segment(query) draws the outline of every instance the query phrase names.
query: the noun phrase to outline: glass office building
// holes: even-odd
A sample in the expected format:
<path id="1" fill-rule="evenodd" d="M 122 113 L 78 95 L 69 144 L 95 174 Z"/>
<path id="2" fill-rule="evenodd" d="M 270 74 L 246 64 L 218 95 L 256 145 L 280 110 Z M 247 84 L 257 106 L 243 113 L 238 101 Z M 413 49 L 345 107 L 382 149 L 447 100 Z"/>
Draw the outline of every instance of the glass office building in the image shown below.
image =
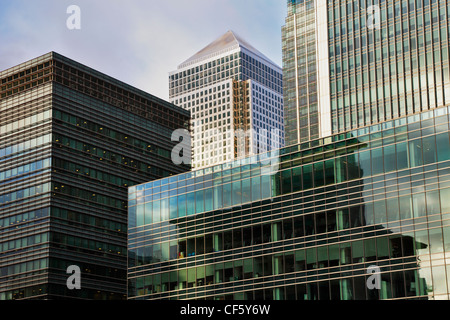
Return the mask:
<path id="1" fill-rule="evenodd" d="M 175 143 L 170 140 L 173 129 L 186 128 L 191 117 L 188 112 L 56 53 L 52 52 L 1 72 L 0 74 L 0 300 L 21 299 L 56 299 L 69 297 L 87 299 L 126 299 L 127 237 L 127 191 L 129 186 L 187 171 L 189 166 L 175 166 L 171 160 L 171 151 Z M 81 290 L 68 290 L 66 268 L 75 264 L 81 269 Z"/>
<path id="2" fill-rule="evenodd" d="M 450 5 L 448 1 L 424 0 L 384 1 L 342 1 L 288 0 L 288 13 L 283 31 L 283 53 L 286 118 L 286 145 L 292 144 L 351 130 L 412 114 L 441 107 L 450 103 L 450 86 L 448 49 Z"/>
<path id="3" fill-rule="evenodd" d="M 231 30 L 224 34 L 178 66 L 169 76 L 170 102 L 192 112 L 192 168 L 198 169 L 229 161 L 252 154 L 257 154 L 284 146 L 284 123 L 282 77 L 282 69 Z"/>
<path id="4" fill-rule="evenodd" d="M 316 16 L 320 14 L 316 9 L 315 0 L 308 0 L 302 1 L 288 0 L 288 13 L 285 24 L 282 29 L 283 75 L 283 79 L 285 111 L 285 138 L 287 146 L 326 136 L 331 135 L 330 121 L 324 117 L 329 114 L 329 103 L 322 98 L 319 102 L 319 95 L 327 86 L 323 87 L 324 82 L 328 77 L 326 70 L 322 71 L 323 77 L 319 77 L 318 70 L 320 66 L 326 67 L 326 63 L 319 64 L 319 48 L 323 52 L 327 45 L 321 40 L 322 46 L 318 47 L 319 37 L 323 38 L 327 31 L 322 24 L 318 25 L 321 20 Z M 318 88 L 320 79 L 323 89 Z M 322 61 L 328 57 L 322 57 Z"/>
<path id="5" fill-rule="evenodd" d="M 256 156 L 139 185 L 129 188 L 128 297 L 133 300 L 154 299 L 321 300 L 448 299 L 450 291 L 450 223 L 450 108 L 443 107 L 437 109 L 284 148 L 264 155 Z M 369 287 L 374 266 L 379 269 L 377 287 Z"/>

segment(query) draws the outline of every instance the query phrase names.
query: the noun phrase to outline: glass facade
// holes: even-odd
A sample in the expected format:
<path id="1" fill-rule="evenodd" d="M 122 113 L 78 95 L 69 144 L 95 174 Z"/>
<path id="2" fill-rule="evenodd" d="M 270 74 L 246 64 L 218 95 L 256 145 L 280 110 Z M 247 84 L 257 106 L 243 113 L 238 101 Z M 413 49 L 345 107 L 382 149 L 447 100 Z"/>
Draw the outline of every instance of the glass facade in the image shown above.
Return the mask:
<path id="1" fill-rule="evenodd" d="M 129 186 L 187 171 L 189 166 L 174 166 L 171 160 L 171 151 L 175 144 L 171 139 L 172 130 L 188 127 L 190 116 L 188 112 L 55 53 L 50 53 L 0 73 L 0 300 L 23 299 L 59 299 L 63 298 L 94 299 L 126 299 L 127 237 L 127 190 Z M 65 282 L 69 276 L 66 271 L 69 265 L 78 265 L 81 271 L 81 290 L 69 290 Z"/>
<path id="2" fill-rule="evenodd" d="M 306 0 L 302 1 L 288 0 L 288 13 L 285 24 L 282 29 L 283 65 L 285 115 L 286 145 L 291 145 L 319 138 L 320 137 L 318 99 L 318 84 L 316 44 L 317 43 L 316 26 L 316 11 L 315 0 Z"/>
<path id="3" fill-rule="evenodd" d="M 285 148 L 266 154 L 139 185 L 129 188 L 128 253 L 128 298 L 136 300 L 158 299 L 313 300 L 444 299 L 449 299 L 450 268 L 447 258 L 450 248 L 450 108 L 437 109 Z M 374 266 L 380 269 L 379 288 L 372 289 L 366 284 L 372 274 L 367 270 Z M 266 170 L 269 164 L 271 158 L 272 171 Z"/>
<path id="4" fill-rule="evenodd" d="M 450 11 L 449 1 L 423 0 L 409 0 L 405 1 L 374 1 L 380 18 L 378 27 L 371 27 L 372 1 L 328 1 L 328 27 L 332 122 L 333 132 L 341 132 L 450 104 L 450 87 L 448 50 L 449 46 L 448 37 L 450 33 L 448 18 Z"/>
<path id="5" fill-rule="evenodd" d="M 324 4 L 311 0 L 288 0 L 288 13 L 283 31 L 284 86 L 286 109 L 286 139 L 287 145 L 348 131 L 444 106 L 450 103 L 449 52 L 449 22 L 450 6 L 448 1 L 424 0 L 389 1 L 382 0 L 328 1 Z"/>

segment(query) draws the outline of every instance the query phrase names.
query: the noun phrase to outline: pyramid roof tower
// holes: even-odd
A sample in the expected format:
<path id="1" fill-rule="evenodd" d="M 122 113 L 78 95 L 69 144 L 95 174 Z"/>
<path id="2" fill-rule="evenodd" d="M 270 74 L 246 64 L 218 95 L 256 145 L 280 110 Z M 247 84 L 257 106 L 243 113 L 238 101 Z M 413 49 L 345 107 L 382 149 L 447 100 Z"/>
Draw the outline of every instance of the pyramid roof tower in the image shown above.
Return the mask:
<path id="1" fill-rule="evenodd" d="M 196 62 L 207 59 L 213 56 L 218 54 L 223 53 L 234 50 L 239 48 L 243 48 L 252 53 L 265 60 L 276 67 L 279 68 L 276 64 L 242 38 L 238 36 L 235 32 L 231 31 L 227 31 L 226 33 L 212 42 L 201 50 L 185 61 L 178 66 L 178 70 Z"/>

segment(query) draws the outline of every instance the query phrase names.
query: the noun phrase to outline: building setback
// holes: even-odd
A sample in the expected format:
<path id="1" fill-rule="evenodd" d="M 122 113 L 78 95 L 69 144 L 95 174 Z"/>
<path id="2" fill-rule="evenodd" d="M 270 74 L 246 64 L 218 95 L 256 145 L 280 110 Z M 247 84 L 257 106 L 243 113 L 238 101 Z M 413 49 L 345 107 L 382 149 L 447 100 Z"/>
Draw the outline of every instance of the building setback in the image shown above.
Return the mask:
<path id="1" fill-rule="evenodd" d="M 132 185 L 181 173 L 191 169 L 186 165 L 176 166 L 171 162 L 171 151 L 175 144 L 170 138 L 174 129 L 189 128 L 190 113 L 182 109 L 58 54 L 52 52 L 0 72 L 0 300 L 77 298 L 86 299 L 126 299 L 127 237 L 127 188 Z M 81 268 L 81 290 L 69 290 L 65 282 L 69 276 L 66 271 L 72 264 Z"/>
<path id="2" fill-rule="evenodd" d="M 284 126 L 282 76 L 282 70 L 265 56 L 233 32 L 229 31 L 178 66 L 177 70 L 170 73 L 169 77 L 170 95 L 170 102 L 192 112 L 192 166 L 197 169 L 207 167 L 249 155 L 261 153 L 284 146 Z"/>
<path id="3" fill-rule="evenodd" d="M 311 300 L 449 299 L 450 283 L 448 255 L 450 251 L 450 106 L 440 108 L 288 147 L 266 155 L 275 158 L 270 161 L 260 155 L 135 186 L 129 189 L 128 297 L 133 300 L 188 299 L 282 300 L 286 299 Z M 373 271 L 378 272 L 379 279 L 371 287 Z"/>
<path id="4" fill-rule="evenodd" d="M 288 0 L 288 13 L 283 31 L 283 54 L 286 145 L 294 144 L 383 122 L 450 104 L 449 47 L 450 25 L 450 5 L 448 1 L 378 1 L 367 3 L 363 1 L 343 1 Z"/>

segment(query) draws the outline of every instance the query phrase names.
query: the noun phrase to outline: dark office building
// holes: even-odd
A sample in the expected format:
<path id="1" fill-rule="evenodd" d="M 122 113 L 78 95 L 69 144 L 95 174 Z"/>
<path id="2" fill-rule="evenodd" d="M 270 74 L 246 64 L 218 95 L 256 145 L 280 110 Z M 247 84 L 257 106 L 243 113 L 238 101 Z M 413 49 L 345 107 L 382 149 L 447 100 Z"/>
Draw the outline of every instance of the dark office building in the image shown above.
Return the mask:
<path id="1" fill-rule="evenodd" d="M 268 154 L 256 156 L 131 187 L 129 191 L 129 235 L 128 296 L 135 300 L 152 299 L 321 300 L 448 299 L 450 282 L 450 155 L 449 125 L 450 108 L 444 107 L 292 146 Z"/>
<path id="2" fill-rule="evenodd" d="M 0 300 L 21 299 L 55 299 L 71 297 L 85 299 L 126 299 L 127 239 L 127 207 L 128 187 L 150 180 L 158 179 L 190 170 L 187 165 L 175 166 L 171 160 L 171 152 L 176 142 L 171 141 L 172 131 L 189 126 L 189 113 L 171 104 L 55 53 L 51 52 L 0 73 Z M 81 289 L 69 290 L 66 283 L 71 274 L 67 274 L 67 267 L 77 265 L 81 271 Z"/>

